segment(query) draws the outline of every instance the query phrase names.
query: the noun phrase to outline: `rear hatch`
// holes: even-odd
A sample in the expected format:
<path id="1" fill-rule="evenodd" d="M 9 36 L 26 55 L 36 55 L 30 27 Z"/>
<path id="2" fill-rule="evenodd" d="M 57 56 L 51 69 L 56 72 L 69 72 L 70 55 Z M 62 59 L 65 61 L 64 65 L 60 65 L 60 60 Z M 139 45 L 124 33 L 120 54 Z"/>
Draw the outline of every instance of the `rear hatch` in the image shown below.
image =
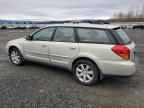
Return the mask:
<path id="1" fill-rule="evenodd" d="M 113 31 L 114 35 L 116 35 L 116 38 L 119 44 L 122 45 L 127 46 L 125 47 L 129 48 L 130 52 L 130 60 L 133 62 L 135 62 L 135 43 L 132 41 L 131 40 L 125 32 L 120 28 L 114 28 Z"/>

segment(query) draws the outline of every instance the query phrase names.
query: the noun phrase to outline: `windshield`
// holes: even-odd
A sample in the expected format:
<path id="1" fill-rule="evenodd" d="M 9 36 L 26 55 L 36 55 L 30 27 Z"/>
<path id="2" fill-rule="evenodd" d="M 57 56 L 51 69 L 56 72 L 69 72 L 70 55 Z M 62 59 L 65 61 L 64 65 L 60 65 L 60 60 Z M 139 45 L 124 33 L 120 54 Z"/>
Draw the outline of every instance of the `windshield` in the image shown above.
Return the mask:
<path id="1" fill-rule="evenodd" d="M 130 38 L 128 36 L 122 29 L 118 28 L 117 28 L 113 30 L 115 30 L 115 31 L 120 37 L 125 44 L 127 44 L 131 42 Z"/>

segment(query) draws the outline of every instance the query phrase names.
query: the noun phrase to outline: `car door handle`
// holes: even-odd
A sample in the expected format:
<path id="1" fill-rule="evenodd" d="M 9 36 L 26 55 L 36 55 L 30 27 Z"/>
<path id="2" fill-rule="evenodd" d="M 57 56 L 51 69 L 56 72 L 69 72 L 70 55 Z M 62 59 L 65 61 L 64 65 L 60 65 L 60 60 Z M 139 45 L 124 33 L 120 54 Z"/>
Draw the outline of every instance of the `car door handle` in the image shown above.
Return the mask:
<path id="1" fill-rule="evenodd" d="M 77 48 L 75 46 L 71 46 L 69 47 L 71 50 L 75 50 Z"/>
<path id="2" fill-rule="evenodd" d="M 47 47 L 47 45 L 40 45 L 43 47 Z"/>

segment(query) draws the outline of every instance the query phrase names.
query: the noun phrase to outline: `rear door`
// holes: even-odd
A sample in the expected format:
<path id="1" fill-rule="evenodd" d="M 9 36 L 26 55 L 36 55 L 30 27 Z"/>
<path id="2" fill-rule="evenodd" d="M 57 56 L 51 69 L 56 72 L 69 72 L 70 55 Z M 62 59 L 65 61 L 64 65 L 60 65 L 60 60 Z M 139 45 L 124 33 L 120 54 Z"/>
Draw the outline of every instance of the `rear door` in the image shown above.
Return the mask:
<path id="1" fill-rule="evenodd" d="M 78 43 L 76 42 L 75 31 L 74 33 L 74 28 L 70 27 L 57 27 L 57 28 L 53 37 L 53 41 L 49 43 L 49 56 L 51 64 L 67 67 L 71 59 L 78 54 L 79 50 Z"/>

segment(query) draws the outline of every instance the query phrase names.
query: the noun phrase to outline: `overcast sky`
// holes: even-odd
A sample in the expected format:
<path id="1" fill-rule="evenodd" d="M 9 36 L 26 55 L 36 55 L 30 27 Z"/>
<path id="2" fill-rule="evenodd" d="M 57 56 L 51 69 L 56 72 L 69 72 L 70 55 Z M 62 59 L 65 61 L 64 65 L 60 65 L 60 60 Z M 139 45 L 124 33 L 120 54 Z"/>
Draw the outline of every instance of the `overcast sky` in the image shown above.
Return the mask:
<path id="1" fill-rule="evenodd" d="M 82 18 L 89 19 L 87 18 L 94 19 L 100 19 L 98 18 L 106 19 L 110 18 L 113 14 L 119 11 L 126 11 L 131 7 L 137 7 L 142 4 L 144 4 L 144 0 L 0 0 L 0 19 L 35 19 L 39 20 L 46 19 L 58 20 L 73 19 L 78 19 Z"/>

